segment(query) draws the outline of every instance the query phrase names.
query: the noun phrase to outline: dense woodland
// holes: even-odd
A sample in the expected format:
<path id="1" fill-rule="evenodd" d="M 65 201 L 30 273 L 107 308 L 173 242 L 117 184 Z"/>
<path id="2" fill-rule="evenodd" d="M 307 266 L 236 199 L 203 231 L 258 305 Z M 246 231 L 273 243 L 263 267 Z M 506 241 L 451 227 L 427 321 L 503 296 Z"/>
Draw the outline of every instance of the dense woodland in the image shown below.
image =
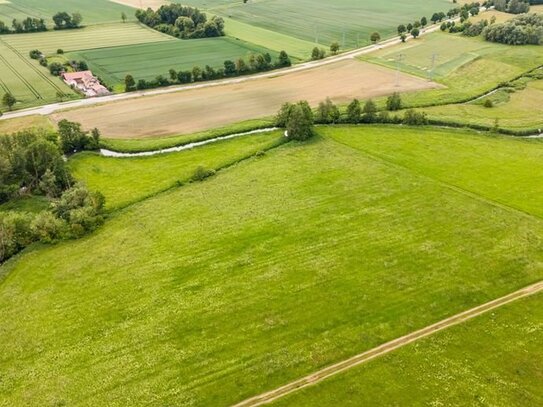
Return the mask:
<path id="1" fill-rule="evenodd" d="M 136 17 L 140 22 L 156 30 L 181 39 L 192 39 L 214 37 L 224 36 L 224 21 L 222 18 L 215 16 L 210 20 L 208 20 L 206 14 L 195 8 L 178 4 L 172 4 L 170 5 L 164 5 L 155 11 L 150 8 L 146 10 L 136 10 Z"/>

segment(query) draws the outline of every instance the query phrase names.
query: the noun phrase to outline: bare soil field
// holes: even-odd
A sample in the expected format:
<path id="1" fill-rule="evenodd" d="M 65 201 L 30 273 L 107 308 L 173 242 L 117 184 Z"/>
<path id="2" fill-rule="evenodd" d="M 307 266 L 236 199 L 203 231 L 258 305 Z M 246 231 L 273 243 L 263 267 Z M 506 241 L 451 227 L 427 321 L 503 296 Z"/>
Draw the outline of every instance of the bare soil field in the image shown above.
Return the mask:
<path id="1" fill-rule="evenodd" d="M 355 60 L 346 60 L 315 69 L 235 84 L 207 88 L 182 91 L 170 94 L 145 97 L 56 113 L 51 117 L 56 121 L 66 119 L 81 122 L 86 129 L 98 127 L 106 138 L 139 138 L 191 133 L 218 127 L 241 121 L 273 115 L 284 102 L 304 99 L 314 106 L 328 96 L 338 103 L 344 103 L 356 98 L 364 99 L 399 92 L 406 92 L 439 87 L 440 85 L 412 76 L 400 74 L 399 86 L 396 86 L 396 71 Z"/>
<path id="2" fill-rule="evenodd" d="M 159 7 L 162 5 L 170 3 L 170 1 L 166 0 L 110 0 L 113 1 L 113 2 L 132 7 L 145 9 L 150 7 L 150 8 L 154 9 Z"/>

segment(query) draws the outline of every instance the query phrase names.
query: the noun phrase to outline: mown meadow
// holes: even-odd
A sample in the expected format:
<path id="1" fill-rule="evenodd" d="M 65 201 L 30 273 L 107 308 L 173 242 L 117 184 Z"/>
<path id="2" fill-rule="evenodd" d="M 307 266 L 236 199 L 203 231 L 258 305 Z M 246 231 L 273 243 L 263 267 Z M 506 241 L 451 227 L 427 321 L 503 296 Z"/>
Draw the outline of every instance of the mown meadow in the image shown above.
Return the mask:
<path id="1" fill-rule="evenodd" d="M 543 316 L 543 295 L 539 294 L 531 298 L 527 298 L 466 323 L 455 327 L 345 373 L 321 384 L 271 404 L 273 406 L 295 406 L 338 405 L 344 406 L 409 404 L 413 406 L 434 405 L 462 405 L 466 403 L 501 406 L 534 406 L 542 404 L 541 379 L 543 329 L 541 323 Z"/>
<path id="2" fill-rule="evenodd" d="M 0 404 L 79 404 L 228 405 L 277 386 L 352 355 L 539 280 L 543 277 L 541 190 L 543 145 L 540 141 L 493 137 L 472 132 L 421 128 L 365 127 L 318 127 L 318 136 L 306 143 L 287 143 L 268 151 L 264 156 L 247 159 L 202 182 L 189 183 L 111 213 L 104 226 L 85 238 L 52 246 L 35 246 L 1 266 L 0 306 L 4 311 L 0 334 Z M 147 167 L 159 179 L 162 169 Z"/>

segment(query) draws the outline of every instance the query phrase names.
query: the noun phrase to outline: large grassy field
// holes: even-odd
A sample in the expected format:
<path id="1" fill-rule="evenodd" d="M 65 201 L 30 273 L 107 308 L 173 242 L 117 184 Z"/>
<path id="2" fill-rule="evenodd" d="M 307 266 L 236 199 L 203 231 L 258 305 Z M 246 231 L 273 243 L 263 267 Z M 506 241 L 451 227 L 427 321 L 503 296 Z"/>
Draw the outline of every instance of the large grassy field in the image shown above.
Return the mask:
<path id="1" fill-rule="evenodd" d="M 334 41 L 339 41 L 344 48 L 352 48 L 369 44 L 370 33 L 378 30 L 383 38 L 395 35 L 398 24 L 412 22 L 424 16 L 428 18 L 436 11 L 446 11 L 453 7 L 452 3 L 446 0 L 418 0 L 406 2 L 399 0 L 386 1 L 360 0 L 336 0 L 332 3 L 326 0 L 300 0 L 296 1 L 282 0 L 238 2 L 212 1 L 204 2 L 197 0 L 188 3 L 196 4 L 215 13 L 258 27 L 288 35 L 309 42 L 316 42 L 327 47 Z"/>
<path id="2" fill-rule="evenodd" d="M 108 208 L 118 208 L 165 190 L 181 183 L 188 182 L 198 167 L 202 166 L 207 169 L 219 169 L 277 145 L 283 141 L 282 132 L 281 131 L 245 136 L 231 140 L 218 142 L 194 149 L 181 152 L 148 157 L 130 158 L 119 158 L 103 157 L 95 153 L 86 153 L 77 155 L 70 160 L 70 166 L 75 177 L 84 181 L 92 190 L 99 190 L 105 195 Z"/>
<path id="3" fill-rule="evenodd" d="M 311 388 L 272 404 L 274 406 L 342 406 L 351 407 L 365 405 L 391 406 L 396 405 L 424 406 L 435 405 L 484 405 L 513 407 L 538 406 L 543 404 L 543 389 L 541 385 L 543 374 L 543 353 L 541 347 L 543 340 L 543 294 L 525 299 L 419 342 Z"/>
<path id="4" fill-rule="evenodd" d="M 247 59 L 248 54 L 270 52 L 273 58 L 277 58 L 277 53 L 240 40 L 236 40 L 228 37 L 192 40 L 176 40 L 108 48 L 104 48 L 93 50 L 86 50 L 70 54 L 71 58 L 87 60 L 90 68 L 108 83 L 113 86 L 122 82 L 127 74 L 131 74 L 137 79 L 153 79 L 158 75 L 168 76 L 169 69 L 182 70 L 191 70 L 195 65 L 203 68 L 207 65 L 217 68 L 224 67 L 223 63 L 226 59 L 234 61 L 241 57 Z"/>
<path id="5" fill-rule="evenodd" d="M 204 182 L 185 185 L 112 214 L 103 227 L 88 237 L 50 247 L 35 247 L 2 266 L 0 345 L 0 405 L 129 405 L 224 406 L 280 385 L 322 367 L 543 278 L 542 215 L 543 143 L 443 130 L 377 127 L 334 128 L 319 128 L 320 136 L 305 144 L 288 143 L 269 152 L 265 157 L 250 159 L 221 172 Z M 151 169 L 160 178 L 160 166 Z"/>
<path id="6" fill-rule="evenodd" d="M 419 104 L 452 103 L 476 96 L 492 89 L 500 83 L 511 80 L 525 72 L 543 65 L 543 50 L 541 46 L 510 46 L 486 42 L 480 38 L 472 38 L 438 32 L 433 34 L 370 54 L 366 55 L 362 59 L 395 69 L 399 68 L 405 72 L 436 81 L 446 86 L 446 89 L 436 90 L 429 92 L 416 93 L 406 96 L 405 101 L 409 104 Z"/>
<path id="7" fill-rule="evenodd" d="M 78 11 L 83 17 L 82 25 L 110 22 L 120 22 L 123 11 L 129 19 L 135 20 L 133 9 L 127 6 L 115 3 L 108 0 L 14 0 L 2 0 L 0 3 L 0 19 L 9 25 L 13 19 L 21 20 L 27 17 L 42 18 L 46 19 L 47 25 L 53 26 L 52 16 L 60 11 L 65 11 L 71 14 Z"/>

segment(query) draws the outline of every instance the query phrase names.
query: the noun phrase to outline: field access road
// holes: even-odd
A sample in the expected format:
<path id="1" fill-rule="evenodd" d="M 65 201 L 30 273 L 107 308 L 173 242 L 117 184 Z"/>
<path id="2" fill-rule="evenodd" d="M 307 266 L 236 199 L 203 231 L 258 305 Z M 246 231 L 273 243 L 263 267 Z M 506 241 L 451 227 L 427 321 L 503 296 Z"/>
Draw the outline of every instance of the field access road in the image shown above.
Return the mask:
<path id="1" fill-rule="evenodd" d="M 199 89 L 246 82 L 264 78 L 276 77 L 319 67 L 350 59 L 401 43 L 400 37 L 395 37 L 384 41 L 333 56 L 320 60 L 301 63 L 288 68 L 261 73 L 252 75 L 214 81 L 205 82 L 188 85 L 177 85 L 159 89 L 132 92 L 79 100 L 55 103 L 37 107 L 4 113 L 0 118 L 2 120 L 23 117 L 33 115 L 48 115 L 62 110 L 79 108 L 112 102 L 143 97 L 167 94 L 189 90 Z M 440 26 L 437 24 L 420 31 L 422 36 L 429 34 L 439 30 Z"/>
<path id="2" fill-rule="evenodd" d="M 467 321 L 488 312 L 510 303 L 543 291 L 543 281 L 534 284 L 494 300 L 455 315 L 436 323 L 386 343 L 362 353 L 318 371 L 273 390 L 248 399 L 233 406 L 234 407 L 254 407 L 264 405 L 272 402 L 306 387 L 316 384 L 330 377 L 389 353 L 397 349 L 446 329 L 450 327 Z"/>

